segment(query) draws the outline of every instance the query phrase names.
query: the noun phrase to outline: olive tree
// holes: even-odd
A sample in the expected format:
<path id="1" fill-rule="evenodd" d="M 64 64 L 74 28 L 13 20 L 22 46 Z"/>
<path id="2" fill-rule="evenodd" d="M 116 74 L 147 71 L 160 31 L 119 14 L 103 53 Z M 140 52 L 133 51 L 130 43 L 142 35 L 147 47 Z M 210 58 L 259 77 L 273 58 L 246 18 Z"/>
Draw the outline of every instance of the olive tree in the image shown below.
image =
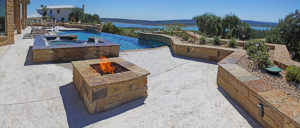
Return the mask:
<path id="1" fill-rule="evenodd" d="M 296 11 L 286 16 L 285 19 L 281 20 L 279 20 L 279 24 L 269 32 L 268 31 L 267 40 L 271 43 L 276 43 L 285 44 L 295 60 L 300 58 L 300 15 L 299 10 L 296 10 Z"/>
<path id="2" fill-rule="evenodd" d="M 198 16 L 194 17 L 193 20 L 195 20 L 199 29 L 199 32 L 210 37 L 212 37 L 220 35 L 221 31 L 221 18 L 211 13 L 205 13 L 205 14 Z"/>
<path id="3" fill-rule="evenodd" d="M 222 20 L 222 37 L 228 38 L 235 37 L 233 38 L 238 38 L 239 36 L 239 32 L 241 25 L 241 21 L 236 15 L 232 14 L 228 15 L 226 15 Z"/>

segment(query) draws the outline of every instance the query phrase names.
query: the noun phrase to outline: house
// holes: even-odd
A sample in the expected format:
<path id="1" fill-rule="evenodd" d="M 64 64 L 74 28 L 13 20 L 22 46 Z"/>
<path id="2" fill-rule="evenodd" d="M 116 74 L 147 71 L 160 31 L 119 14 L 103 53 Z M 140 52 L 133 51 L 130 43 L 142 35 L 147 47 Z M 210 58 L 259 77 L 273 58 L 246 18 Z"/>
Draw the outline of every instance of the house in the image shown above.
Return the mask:
<path id="1" fill-rule="evenodd" d="M 17 30 L 17 34 L 21 34 L 21 30 L 26 28 L 27 12 L 27 6 L 30 2 L 30 0 L 0 0 L 0 46 L 11 44 L 15 43 L 14 42 L 14 33 L 15 29 Z"/>
<path id="2" fill-rule="evenodd" d="M 69 14 L 73 11 L 71 10 L 75 8 L 80 8 L 72 5 L 56 5 L 54 6 L 48 6 L 46 7 L 50 10 L 48 10 L 47 15 L 50 16 L 50 19 L 53 19 L 59 22 L 67 22 L 69 18 Z M 37 11 L 40 14 L 44 13 L 42 12 L 42 8 L 38 8 Z"/>

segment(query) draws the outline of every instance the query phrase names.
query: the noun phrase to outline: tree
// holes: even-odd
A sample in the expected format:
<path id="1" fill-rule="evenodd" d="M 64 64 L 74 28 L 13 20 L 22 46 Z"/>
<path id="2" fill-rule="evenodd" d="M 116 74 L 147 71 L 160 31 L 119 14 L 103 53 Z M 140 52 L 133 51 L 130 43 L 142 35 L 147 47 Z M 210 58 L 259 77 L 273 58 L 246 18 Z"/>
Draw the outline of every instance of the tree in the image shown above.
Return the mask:
<path id="1" fill-rule="evenodd" d="M 48 9 L 46 5 L 41 5 L 41 7 L 42 13 L 41 11 L 42 15 L 42 19 L 46 20 L 47 18 L 48 20 L 48 14 L 47 13 L 49 9 L 49 7 Z"/>
<path id="2" fill-rule="evenodd" d="M 71 13 L 69 15 L 69 19 L 68 20 L 70 21 L 77 22 L 83 19 L 83 15 L 84 15 L 83 9 L 77 8 L 73 8 L 75 9 L 72 9 Z"/>
<path id="3" fill-rule="evenodd" d="M 114 25 L 110 22 L 108 22 L 104 24 L 102 30 L 102 32 L 115 34 L 120 33 L 120 30 Z"/>
<path id="4" fill-rule="evenodd" d="M 245 40 L 249 40 L 251 36 L 252 30 L 250 27 L 250 25 L 245 22 L 241 22 L 240 27 L 239 25 L 239 30 L 237 36 L 239 39 Z"/>
<path id="5" fill-rule="evenodd" d="M 232 14 L 228 15 L 226 15 L 222 20 L 222 37 L 226 38 L 230 38 L 235 37 L 233 38 L 238 38 L 240 34 L 239 35 L 239 31 L 241 26 L 241 21 L 236 15 Z"/>
<path id="6" fill-rule="evenodd" d="M 291 53 L 294 59 L 299 59 L 300 57 L 300 15 L 299 10 L 294 11 L 296 12 L 290 14 L 286 16 L 284 20 L 279 20 L 279 24 L 269 32 L 268 33 L 267 37 L 267 41 L 270 41 L 270 43 L 281 43 L 286 45 L 288 49 Z"/>
<path id="7" fill-rule="evenodd" d="M 205 13 L 205 14 L 198 16 L 194 17 L 193 20 L 195 20 L 199 29 L 200 32 L 205 35 L 212 37 L 219 35 L 220 35 L 221 31 L 221 18 L 213 14 L 209 13 Z"/>
<path id="8" fill-rule="evenodd" d="M 100 15 L 94 14 L 95 15 L 88 14 L 84 14 L 83 23 L 94 24 L 101 24 L 101 20 L 99 16 Z"/>

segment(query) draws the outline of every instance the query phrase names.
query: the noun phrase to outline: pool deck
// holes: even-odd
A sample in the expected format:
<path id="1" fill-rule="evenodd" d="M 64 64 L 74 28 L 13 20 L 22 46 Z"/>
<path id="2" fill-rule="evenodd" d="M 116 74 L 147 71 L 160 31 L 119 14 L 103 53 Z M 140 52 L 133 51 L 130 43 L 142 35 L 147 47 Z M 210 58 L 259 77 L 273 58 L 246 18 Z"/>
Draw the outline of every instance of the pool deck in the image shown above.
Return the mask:
<path id="1" fill-rule="evenodd" d="M 90 127 L 126 127 L 130 128 L 135 127 L 152 127 L 156 128 L 161 127 L 219 127 L 238 128 L 261 127 L 233 101 L 226 95 L 222 89 L 217 86 L 216 81 L 218 66 L 213 62 L 182 57 L 175 56 L 168 47 L 157 48 L 149 50 L 136 50 L 124 51 L 120 53 L 120 57 L 137 65 L 147 70 L 151 73 L 148 78 L 148 98 L 144 99 L 139 99 L 104 112 L 94 115 L 89 115 L 72 83 L 72 67 L 70 63 L 51 64 L 33 64 L 29 53 L 28 52 L 33 44 L 33 39 L 22 39 L 23 34 L 15 36 L 15 44 L 5 47 L 0 47 L 0 122 L 0 127 L 81 127 L 85 126 Z M 23 33 L 29 33 L 30 28 L 26 28 Z"/>

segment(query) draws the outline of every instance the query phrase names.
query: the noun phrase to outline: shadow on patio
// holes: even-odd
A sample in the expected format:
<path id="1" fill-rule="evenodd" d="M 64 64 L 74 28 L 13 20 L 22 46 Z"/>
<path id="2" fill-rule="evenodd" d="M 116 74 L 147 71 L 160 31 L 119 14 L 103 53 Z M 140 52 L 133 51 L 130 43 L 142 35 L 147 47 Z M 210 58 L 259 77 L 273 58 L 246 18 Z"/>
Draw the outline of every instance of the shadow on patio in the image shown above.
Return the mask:
<path id="1" fill-rule="evenodd" d="M 96 122 L 107 119 L 114 116 L 121 114 L 127 111 L 135 108 L 140 106 L 144 104 L 145 98 L 141 98 L 130 102 L 111 109 L 97 114 L 91 115 L 88 112 L 85 106 L 79 96 L 76 89 L 73 84 L 74 83 L 70 83 L 68 84 L 60 87 L 60 91 L 65 109 L 68 122 L 70 128 L 80 128 L 86 126 L 87 126 Z"/>

